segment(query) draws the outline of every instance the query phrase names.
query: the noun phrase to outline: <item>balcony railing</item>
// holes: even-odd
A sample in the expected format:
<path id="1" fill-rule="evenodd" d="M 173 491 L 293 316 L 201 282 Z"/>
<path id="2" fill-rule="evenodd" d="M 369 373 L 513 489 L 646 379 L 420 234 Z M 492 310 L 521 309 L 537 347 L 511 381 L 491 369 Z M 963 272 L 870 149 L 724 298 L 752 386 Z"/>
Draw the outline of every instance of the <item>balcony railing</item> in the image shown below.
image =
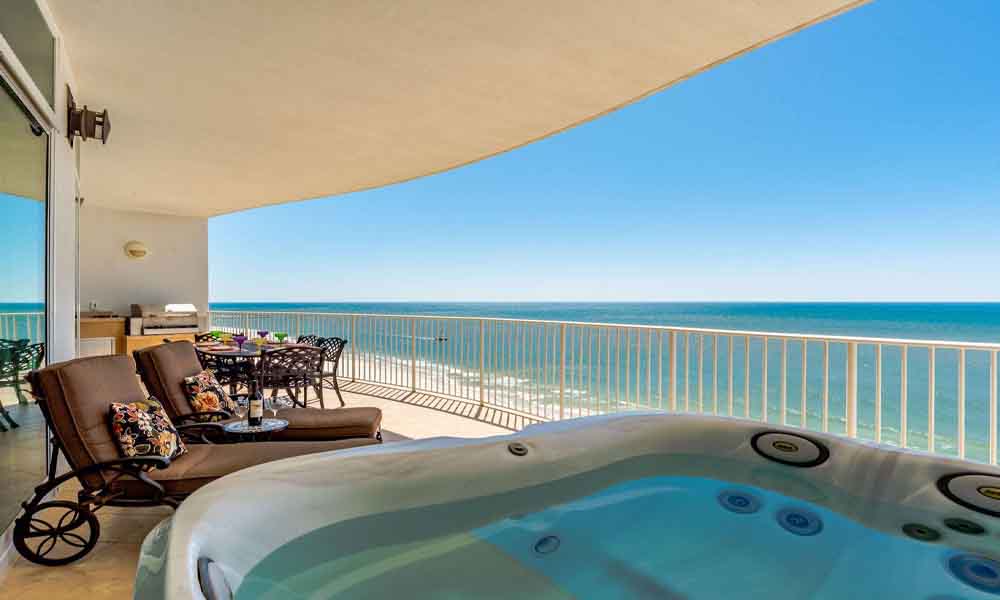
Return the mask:
<path id="1" fill-rule="evenodd" d="M 0 312 L 0 339 L 27 339 L 34 343 L 45 342 L 45 319 L 43 311 L 37 312 Z"/>
<path id="2" fill-rule="evenodd" d="M 997 392 L 998 344 L 612 324 L 490 318 L 290 312 L 213 312 L 210 321 L 216 329 L 284 331 L 293 337 L 306 334 L 343 337 L 351 341 L 339 365 L 342 378 L 465 400 L 544 420 L 648 408 L 718 414 L 804 428 L 997 464 Z"/>

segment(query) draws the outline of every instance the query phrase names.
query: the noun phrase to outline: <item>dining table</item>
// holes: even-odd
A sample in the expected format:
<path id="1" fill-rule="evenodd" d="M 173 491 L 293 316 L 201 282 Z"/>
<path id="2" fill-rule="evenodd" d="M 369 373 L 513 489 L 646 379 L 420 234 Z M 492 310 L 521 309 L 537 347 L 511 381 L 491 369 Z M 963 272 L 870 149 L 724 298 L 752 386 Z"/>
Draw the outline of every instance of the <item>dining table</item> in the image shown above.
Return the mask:
<path id="1" fill-rule="evenodd" d="M 260 360 L 264 353 L 284 348 L 303 347 L 308 345 L 288 342 L 280 343 L 269 341 L 259 345 L 249 339 L 240 346 L 235 343 L 226 343 L 221 341 L 196 343 L 195 347 L 198 354 L 207 357 L 207 361 L 202 359 L 203 364 L 207 362 L 214 363 L 214 367 L 226 374 L 230 388 L 230 393 L 234 394 L 241 385 L 249 390 L 251 381 L 255 380 L 260 384 Z"/>

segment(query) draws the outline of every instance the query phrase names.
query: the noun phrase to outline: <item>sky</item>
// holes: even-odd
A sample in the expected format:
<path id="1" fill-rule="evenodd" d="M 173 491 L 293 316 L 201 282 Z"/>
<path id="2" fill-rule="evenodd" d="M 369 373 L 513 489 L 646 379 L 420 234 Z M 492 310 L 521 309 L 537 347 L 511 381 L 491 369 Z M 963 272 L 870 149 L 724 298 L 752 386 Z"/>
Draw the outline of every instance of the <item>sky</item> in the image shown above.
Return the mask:
<path id="1" fill-rule="evenodd" d="M 1000 76 L 1000 1 L 877 0 L 868 5 L 729 62 L 624 109 L 534 144 L 452 171 L 377 190 L 252 210 L 209 220 L 210 292 L 212 301 L 512 301 L 995 300 L 1000 298 Z"/>
<path id="2" fill-rule="evenodd" d="M 38 303 L 44 300 L 44 276 L 45 272 L 44 253 L 45 207 L 42 202 L 0 192 L 0 234 L 3 240 L 3 259 L 0 263 L 0 303 Z"/>

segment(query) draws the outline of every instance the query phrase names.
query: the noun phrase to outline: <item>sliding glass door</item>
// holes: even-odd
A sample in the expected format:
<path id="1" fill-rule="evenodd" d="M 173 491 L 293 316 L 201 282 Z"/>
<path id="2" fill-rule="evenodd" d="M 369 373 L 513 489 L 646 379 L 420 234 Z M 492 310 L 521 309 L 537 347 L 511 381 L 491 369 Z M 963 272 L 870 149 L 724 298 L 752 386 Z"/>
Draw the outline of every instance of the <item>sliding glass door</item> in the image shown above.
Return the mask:
<path id="1" fill-rule="evenodd" d="M 44 423 L 38 408 L 28 394 L 23 375 L 45 361 L 45 269 L 48 136 L 31 118 L 0 78 L 0 404 L 0 530 L 4 529 L 17 513 L 21 501 L 27 497 L 44 475 Z"/>

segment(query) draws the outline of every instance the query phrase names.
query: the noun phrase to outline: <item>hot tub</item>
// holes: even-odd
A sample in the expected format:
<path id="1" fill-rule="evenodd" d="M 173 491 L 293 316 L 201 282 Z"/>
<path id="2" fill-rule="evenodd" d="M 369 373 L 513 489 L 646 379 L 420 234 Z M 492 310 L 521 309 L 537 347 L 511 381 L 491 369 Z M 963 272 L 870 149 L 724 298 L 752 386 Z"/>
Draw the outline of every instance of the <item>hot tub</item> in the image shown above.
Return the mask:
<path id="1" fill-rule="evenodd" d="M 228 598 L 244 599 L 495 598 L 568 599 L 831 598 L 975 599 L 1000 597 L 1000 471 L 982 465 L 736 419 L 657 413 L 630 413 L 533 426 L 513 435 L 474 440 L 439 438 L 288 459 L 248 469 L 221 479 L 194 494 L 146 539 L 137 577 L 137 599 Z"/>

